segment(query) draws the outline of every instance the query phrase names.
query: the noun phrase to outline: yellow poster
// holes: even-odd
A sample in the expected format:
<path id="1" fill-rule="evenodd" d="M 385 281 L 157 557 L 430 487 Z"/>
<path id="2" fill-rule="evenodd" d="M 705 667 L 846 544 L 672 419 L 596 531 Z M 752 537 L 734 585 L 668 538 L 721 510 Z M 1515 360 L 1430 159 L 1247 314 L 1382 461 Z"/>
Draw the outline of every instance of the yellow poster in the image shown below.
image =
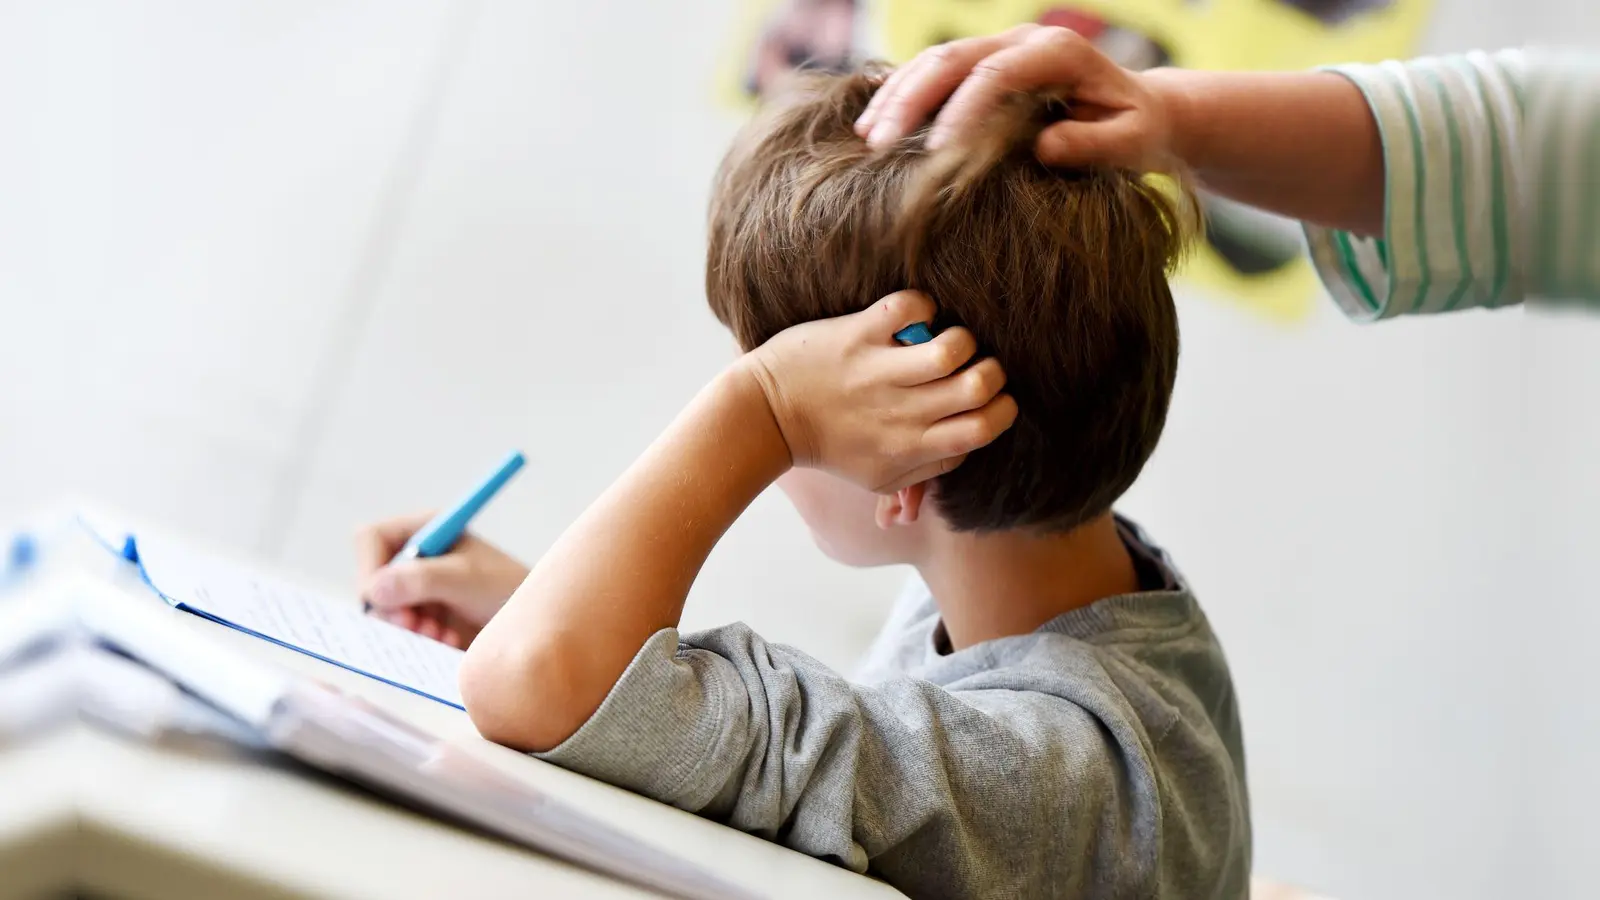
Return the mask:
<path id="1" fill-rule="evenodd" d="M 739 52 L 726 83 L 728 97 L 748 101 L 785 73 L 796 68 L 845 69 L 868 57 L 901 62 L 928 46 L 963 37 L 993 33 L 1024 22 L 1064 25 L 1082 33 L 1123 66 L 1138 69 L 1164 65 L 1212 69 L 1299 69 L 1338 62 L 1375 61 L 1412 55 L 1433 0 L 1073 0 L 1069 4 L 1022 0 L 752 0 Z M 1308 315 L 1321 288 L 1301 253 L 1299 228 L 1293 223 L 1211 196 L 1201 197 L 1206 214 L 1206 244 L 1181 273 L 1182 280 L 1258 315 L 1287 323 Z"/>

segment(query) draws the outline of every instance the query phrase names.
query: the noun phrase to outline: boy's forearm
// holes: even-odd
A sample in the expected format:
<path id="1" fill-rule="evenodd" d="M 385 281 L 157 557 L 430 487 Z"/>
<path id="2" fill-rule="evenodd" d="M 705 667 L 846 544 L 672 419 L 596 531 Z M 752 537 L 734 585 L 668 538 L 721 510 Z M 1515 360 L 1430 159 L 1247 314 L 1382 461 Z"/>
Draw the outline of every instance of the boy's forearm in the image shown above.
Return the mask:
<path id="1" fill-rule="evenodd" d="M 738 363 L 705 388 L 650 448 L 567 530 L 473 644 L 462 670 L 462 692 L 474 724 L 490 739 L 526 750 L 548 750 L 568 738 L 594 713 L 646 640 L 662 628 L 677 625 L 689 590 L 711 550 L 748 504 L 790 466 L 789 452 L 758 382 Z"/>
<path id="2" fill-rule="evenodd" d="M 1217 72 L 1164 69 L 1147 72 L 1143 77 L 1165 102 L 1173 132 L 1174 150 L 1206 188 L 1232 199 L 1308 222 L 1367 235 L 1381 235 L 1383 228 L 1385 178 L 1383 149 L 1377 126 L 1361 91 L 1343 76 L 1329 72 L 1279 73 Z"/>

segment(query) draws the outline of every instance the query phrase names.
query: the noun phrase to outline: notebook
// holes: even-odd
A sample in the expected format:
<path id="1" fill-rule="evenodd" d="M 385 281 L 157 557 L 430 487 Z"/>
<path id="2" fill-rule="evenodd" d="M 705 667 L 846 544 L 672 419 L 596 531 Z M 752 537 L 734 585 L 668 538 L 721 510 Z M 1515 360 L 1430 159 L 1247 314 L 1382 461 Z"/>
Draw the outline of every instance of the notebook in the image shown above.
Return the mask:
<path id="1" fill-rule="evenodd" d="M 116 540 L 117 531 L 85 520 L 84 524 L 104 544 L 137 566 L 144 581 L 172 606 L 348 670 L 459 709 L 464 708 L 456 681 L 464 652 L 367 615 L 353 602 L 343 602 L 159 535 L 141 533 Z"/>
<path id="2" fill-rule="evenodd" d="M 250 657 L 186 628 L 148 604 L 130 603 L 125 592 L 94 578 L 76 574 L 46 585 L 11 608 L 0 607 L 0 638 L 21 634 L 12 643 L 38 645 L 56 634 L 77 635 L 70 666 L 54 667 L 56 691 L 37 678 L 19 685 L 4 667 L 6 646 L 0 641 L 0 740 L 12 728 L 34 726 L 43 712 L 68 721 L 74 711 L 93 724 L 154 741 L 175 735 L 216 737 L 253 749 L 272 748 L 324 772 L 354 781 L 444 819 L 465 824 L 589 869 L 673 897 L 700 900 L 759 900 L 760 895 L 544 792 L 445 740 L 356 697 Z M 176 559 L 200 566 L 195 559 L 157 548 L 169 570 Z M 43 658 L 26 674 L 51 676 L 50 658 Z M 4 701 L 19 698 L 33 701 L 25 708 Z"/>

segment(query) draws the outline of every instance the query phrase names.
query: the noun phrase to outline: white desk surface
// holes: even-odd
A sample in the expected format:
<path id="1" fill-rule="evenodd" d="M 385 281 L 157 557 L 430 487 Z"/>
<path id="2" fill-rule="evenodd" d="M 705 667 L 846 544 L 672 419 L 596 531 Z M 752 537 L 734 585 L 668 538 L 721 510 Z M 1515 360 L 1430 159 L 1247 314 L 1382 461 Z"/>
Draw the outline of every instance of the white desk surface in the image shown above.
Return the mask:
<path id="1" fill-rule="evenodd" d="M 0 781 L 8 790 L 0 808 L 0 898 L 35 895 L 42 886 L 63 886 L 62 866 L 74 865 L 82 888 L 117 896 L 181 897 L 192 896 L 381 898 L 574 896 L 595 897 L 651 896 L 636 889 L 504 842 L 432 819 L 337 781 L 235 753 L 135 743 L 79 728 L 0 755 Z M 530 784 L 646 841 L 769 897 L 901 897 L 888 886 L 774 844 L 489 743 L 479 738 L 464 713 L 166 606 L 142 585 L 124 576 L 121 585 L 132 601 L 156 605 L 187 627 L 250 656 L 278 664 L 361 696 Z"/>

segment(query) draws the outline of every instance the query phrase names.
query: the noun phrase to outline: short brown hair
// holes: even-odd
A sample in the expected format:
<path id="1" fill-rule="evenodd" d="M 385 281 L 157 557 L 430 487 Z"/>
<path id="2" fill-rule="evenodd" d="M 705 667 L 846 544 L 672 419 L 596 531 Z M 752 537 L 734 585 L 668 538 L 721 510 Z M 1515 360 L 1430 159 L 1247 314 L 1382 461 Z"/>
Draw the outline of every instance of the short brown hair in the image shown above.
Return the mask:
<path id="1" fill-rule="evenodd" d="M 706 293 L 713 312 L 747 350 L 800 322 L 860 311 L 891 292 L 911 287 L 928 293 L 940 309 L 935 328 L 963 324 L 1003 367 L 1020 412 L 1013 428 L 933 484 L 933 497 L 944 518 L 957 530 L 1069 530 L 1103 513 L 1134 481 L 1161 434 L 1177 369 L 1177 320 L 1167 276 L 1179 256 L 1194 216 L 1187 193 L 1172 196 L 1129 172 L 1099 169 L 1067 171 L 1047 168 L 1032 155 L 1034 138 L 1065 107 L 1048 97 L 1016 95 L 985 124 L 984 133 L 961 146 L 925 152 L 926 128 L 885 152 L 873 152 L 852 128 L 886 71 L 874 65 L 856 74 L 802 76 L 769 104 L 735 141 L 716 178 L 710 214 Z"/>

